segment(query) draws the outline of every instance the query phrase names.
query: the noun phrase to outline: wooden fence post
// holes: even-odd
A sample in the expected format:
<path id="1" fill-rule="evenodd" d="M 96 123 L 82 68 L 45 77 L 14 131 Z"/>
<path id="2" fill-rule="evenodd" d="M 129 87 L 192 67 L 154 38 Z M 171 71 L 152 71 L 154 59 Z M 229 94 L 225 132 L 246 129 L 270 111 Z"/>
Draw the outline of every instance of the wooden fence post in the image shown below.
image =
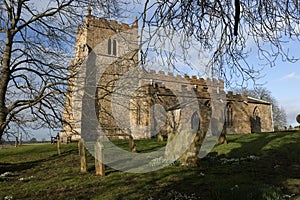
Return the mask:
<path id="1" fill-rule="evenodd" d="M 57 138 L 57 151 L 58 155 L 61 155 L 61 140 L 59 135 L 58 133 L 56 140 Z"/>
<path id="2" fill-rule="evenodd" d="M 105 176 L 105 167 L 103 163 L 104 156 L 103 155 L 103 151 L 104 147 L 102 143 L 98 140 L 95 145 L 95 165 L 96 175 Z"/>
<path id="3" fill-rule="evenodd" d="M 86 154 L 84 140 L 82 139 L 80 139 L 78 143 L 79 150 L 80 162 L 80 172 L 84 173 L 87 172 L 87 167 Z"/>
<path id="4" fill-rule="evenodd" d="M 19 143 L 18 137 L 15 137 L 15 147 L 18 147 Z"/>

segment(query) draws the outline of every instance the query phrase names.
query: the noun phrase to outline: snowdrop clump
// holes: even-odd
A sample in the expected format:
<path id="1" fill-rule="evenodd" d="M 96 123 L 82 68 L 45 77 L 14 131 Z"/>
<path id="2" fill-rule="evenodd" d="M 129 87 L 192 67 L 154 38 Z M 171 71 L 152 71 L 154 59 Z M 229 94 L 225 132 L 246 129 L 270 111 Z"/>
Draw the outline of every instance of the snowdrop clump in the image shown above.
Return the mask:
<path id="1" fill-rule="evenodd" d="M 4 199 L 5 200 L 13 200 L 13 196 L 11 195 L 7 195 L 9 196 L 5 196 Z"/>
<path id="2" fill-rule="evenodd" d="M 22 181 L 28 181 L 33 178 L 35 177 L 33 176 L 31 176 L 29 177 L 24 178 L 22 177 L 17 180 Z"/>
<path id="3" fill-rule="evenodd" d="M 0 177 L 5 177 L 12 176 L 14 174 L 11 172 L 6 172 L 2 174 L 1 173 Z"/>
<path id="4" fill-rule="evenodd" d="M 259 159 L 259 157 L 254 155 L 250 155 L 250 156 L 238 158 L 221 158 L 220 160 L 222 164 L 238 164 L 242 161 L 254 161 Z"/>
<path id="5" fill-rule="evenodd" d="M 173 190 L 168 193 L 168 197 L 170 196 L 172 199 L 177 200 L 196 200 L 201 198 L 199 197 L 197 197 L 194 193 L 192 194 L 183 194 L 179 192 Z"/>
<path id="6" fill-rule="evenodd" d="M 156 158 L 152 160 L 151 160 L 149 164 L 153 167 L 162 166 L 167 166 L 173 163 L 173 162 L 162 157 L 158 157 L 160 158 Z"/>

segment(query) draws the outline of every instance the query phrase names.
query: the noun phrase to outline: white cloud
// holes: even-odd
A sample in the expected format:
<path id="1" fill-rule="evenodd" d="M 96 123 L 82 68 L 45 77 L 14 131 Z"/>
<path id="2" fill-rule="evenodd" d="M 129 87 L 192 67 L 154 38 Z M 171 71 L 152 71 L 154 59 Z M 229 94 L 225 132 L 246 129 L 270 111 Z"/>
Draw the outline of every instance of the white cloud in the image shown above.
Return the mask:
<path id="1" fill-rule="evenodd" d="M 296 79 L 300 79 L 300 75 L 299 75 L 294 72 L 291 73 L 281 78 L 280 80 L 287 80 Z"/>

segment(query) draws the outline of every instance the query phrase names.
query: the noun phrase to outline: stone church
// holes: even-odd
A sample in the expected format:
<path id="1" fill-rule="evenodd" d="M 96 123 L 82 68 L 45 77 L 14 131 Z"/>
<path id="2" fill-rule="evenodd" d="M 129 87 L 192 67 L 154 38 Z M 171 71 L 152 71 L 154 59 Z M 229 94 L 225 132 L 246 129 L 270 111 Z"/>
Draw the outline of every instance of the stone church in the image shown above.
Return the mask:
<path id="1" fill-rule="evenodd" d="M 75 140 L 85 128 L 100 127 L 104 134 L 110 137 L 123 138 L 130 134 L 134 138 L 150 138 L 158 135 L 167 137 L 168 133 L 183 130 L 201 131 L 204 135 L 213 125 L 212 121 L 217 120 L 222 123 L 222 131 L 228 134 L 238 133 L 267 132 L 273 131 L 272 108 L 272 103 L 241 94 L 225 93 L 224 84 L 221 80 L 200 78 L 186 75 L 182 76 L 164 72 L 144 69 L 139 65 L 138 26 L 137 18 L 131 25 L 94 17 L 89 12 L 85 21 L 77 30 L 75 57 L 70 66 L 71 74 L 63 117 L 63 124 L 62 137 L 72 136 Z M 87 119 L 85 111 L 92 103 L 92 107 L 88 112 L 94 111 L 97 119 L 82 127 L 81 122 Z M 94 87 L 89 97 L 85 96 L 86 90 L 80 90 L 89 80 Z M 86 103 L 83 99 L 92 97 L 90 103 Z M 217 106 L 216 100 L 222 102 L 222 106 Z M 215 119 L 214 111 L 220 118 Z M 214 134 L 212 128 L 209 134 Z M 222 110 L 216 111 L 217 107 Z"/>

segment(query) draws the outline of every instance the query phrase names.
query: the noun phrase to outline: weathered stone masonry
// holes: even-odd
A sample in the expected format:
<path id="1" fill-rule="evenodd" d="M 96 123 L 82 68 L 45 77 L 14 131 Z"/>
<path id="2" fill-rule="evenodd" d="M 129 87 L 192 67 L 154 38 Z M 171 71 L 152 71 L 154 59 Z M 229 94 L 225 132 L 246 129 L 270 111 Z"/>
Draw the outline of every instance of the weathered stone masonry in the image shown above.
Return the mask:
<path id="1" fill-rule="evenodd" d="M 170 73 L 140 70 L 138 62 L 138 30 L 137 19 L 131 26 L 125 23 L 120 24 L 115 21 L 109 21 L 88 15 L 85 22 L 78 30 L 76 41 L 75 57 L 71 64 L 71 75 L 78 75 L 81 66 L 86 65 L 84 61 L 91 53 L 95 55 L 94 65 L 97 69 L 95 76 L 99 77 L 97 84 L 96 99 L 96 110 L 100 126 L 107 135 L 119 137 L 129 128 L 134 138 L 148 138 L 158 133 L 164 135 L 179 129 L 198 129 L 206 132 L 210 124 L 212 107 L 211 96 L 214 92 L 225 97 L 224 113 L 224 127 L 227 134 L 234 133 L 269 132 L 273 131 L 272 110 L 271 103 L 250 97 L 245 94 L 241 95 L 229 92 L 225 95 L 223 82 L 219 80 L 206 80 L 192 76 L 175 76 Z M 76 123 L 82 119 L 82 102 L 75 100 L 74 96 L 83 95 L 81 91 L 74 91 L 75 78 L 71 76 L 69 83 L 69 90 L 63 115 L 64 119 L 62 137 L 80 134 L 81 126 Z M 119 111 L 112 107 L 112 101 L 117 97 L 122 102 L 128 102 L 128 104 L 117 107 L 121 113 L 117 121 L 112 112 Z M 118 82 L 121 82 L 124 91 L 132 85 L 136 85 L 137 89 L 127 95 L 119 91 Z M 160 114 L 152 109 L 157 109 L 162 112 L 162 116 L 156 119 L 151 113 Z M 187 119 L 181 118 L 183 107 L 190 111 L 183 116 Z M 133 77 L 141 78 L 130 78 L 130 73 L 135 73 Z M 81 76 L 82 80 L 86 76 L 83 71 Z M 122 80 L 124 76 L 129 78 Z"/>

